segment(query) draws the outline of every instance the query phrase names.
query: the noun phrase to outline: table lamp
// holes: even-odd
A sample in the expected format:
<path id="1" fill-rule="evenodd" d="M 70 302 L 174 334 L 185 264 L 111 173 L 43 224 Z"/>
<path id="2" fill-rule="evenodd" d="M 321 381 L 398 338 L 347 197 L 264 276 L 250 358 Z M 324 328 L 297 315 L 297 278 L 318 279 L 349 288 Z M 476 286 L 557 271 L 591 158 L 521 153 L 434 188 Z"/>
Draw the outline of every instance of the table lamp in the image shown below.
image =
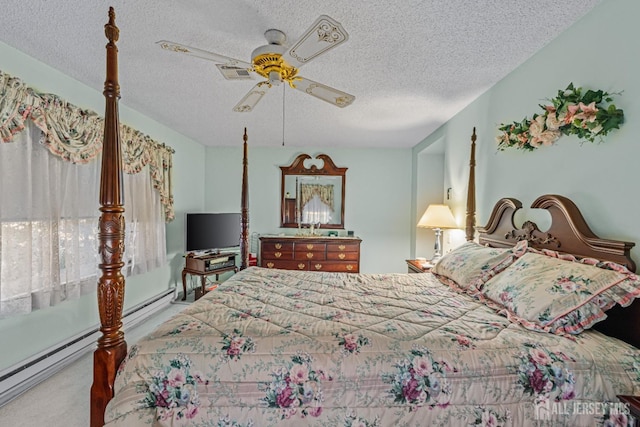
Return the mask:
<path id="1" fill-rule="evenodd" d="M 442 256 L 441 241 L 442 229 L 458 228 L 454 217 L 449 207 L 443 204 L 430 204 L 416 226 L 422 228 L 428 228 L 433 229 L 436 235 L 435 246 L 434 245 L 435 253 L 431 261 L 433 263 L 437 262 Z"/>

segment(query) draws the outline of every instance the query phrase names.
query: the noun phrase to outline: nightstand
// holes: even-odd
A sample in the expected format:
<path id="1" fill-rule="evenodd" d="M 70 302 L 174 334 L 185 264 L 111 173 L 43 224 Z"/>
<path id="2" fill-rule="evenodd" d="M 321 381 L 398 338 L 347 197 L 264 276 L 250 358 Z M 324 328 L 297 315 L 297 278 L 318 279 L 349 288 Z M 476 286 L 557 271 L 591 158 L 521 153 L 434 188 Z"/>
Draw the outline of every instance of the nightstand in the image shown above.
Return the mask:
<path id="1" fill-rule="evenodd" d="M 636 421 L 640 420 L 640 396 L 622 395 L 617 395 L 618 399 L 622 402 L 628 405 L 629 413 Z"/>
<path id="2" fill-rule="evenodd" d="M 423 267 L 423 262 L 419 262 L 415 260 L 406 260 L 406 261 L 408 268 L 408 273 L 425 273 L 430 271 L 433 266 L 431 264 L 427 267 Z"/>

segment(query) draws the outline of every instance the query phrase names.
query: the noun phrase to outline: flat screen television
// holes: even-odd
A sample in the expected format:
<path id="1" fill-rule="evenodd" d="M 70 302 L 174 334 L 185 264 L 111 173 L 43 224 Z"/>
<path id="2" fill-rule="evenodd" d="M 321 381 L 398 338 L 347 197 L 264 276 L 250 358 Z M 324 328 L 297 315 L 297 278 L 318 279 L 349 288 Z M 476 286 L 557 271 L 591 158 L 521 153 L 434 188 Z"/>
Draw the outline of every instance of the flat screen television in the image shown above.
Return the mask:
<path id="1" fill-rule="evenodd" d="M 215 250 L 240 246 L 241 232 L 241 213 L 186 213 L 186 251 Z"/>

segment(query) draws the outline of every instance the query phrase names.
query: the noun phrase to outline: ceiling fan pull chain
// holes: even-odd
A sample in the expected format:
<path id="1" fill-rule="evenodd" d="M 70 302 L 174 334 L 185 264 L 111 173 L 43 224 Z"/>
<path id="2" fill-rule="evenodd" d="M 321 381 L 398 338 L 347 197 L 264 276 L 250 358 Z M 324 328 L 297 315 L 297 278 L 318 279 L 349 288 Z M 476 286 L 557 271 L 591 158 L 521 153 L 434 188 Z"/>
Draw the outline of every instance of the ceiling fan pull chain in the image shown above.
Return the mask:
<path id="1" fill-rule="evenodd" d="M 285 144 L 285 89 L 286 85 L 282 85 L 283 89 L 283 108 L 282 115 L 283 119 L 282 128 L 282 145 L 284 148 Z"/>

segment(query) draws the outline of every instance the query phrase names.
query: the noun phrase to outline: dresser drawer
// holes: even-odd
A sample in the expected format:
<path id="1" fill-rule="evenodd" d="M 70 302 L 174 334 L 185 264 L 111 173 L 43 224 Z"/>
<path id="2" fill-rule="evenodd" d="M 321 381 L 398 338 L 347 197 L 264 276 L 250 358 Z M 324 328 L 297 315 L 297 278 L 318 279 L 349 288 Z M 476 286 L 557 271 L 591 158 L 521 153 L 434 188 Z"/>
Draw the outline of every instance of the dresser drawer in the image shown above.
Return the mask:
<path id="1" fill-rule="evenodd" d="M 325 251 L 323 250 L 320 251 L 316 250 L 308 250 L 302 251 L 296 250 L 294 253 L 294 260 L 311 261 L 322 261 L 326 259 Z"/>
<path id="2" fill-rule="evenodd" d="M 294 247 L 292 242 L 282 242 L 277 241 L 273 242 L 262 242 L 261 247 L 263 252 L 269 252 L 284 251 L 293 252 Z"/>
<path id="3" fill-rule="evenodd" d="M 342 272 L 355 273 L 359 272 L 359 263 L 356 261 L 350 262 L 346 262 L 327 261 L 318 263 L 310 262 L 311 270 L 331 272 Z"/>
<path id="4" fill-rule="evenodd" d="M 295 242 L 294 245 L 294 251 L 297 252 L 313 251 L 318 252 L 326 252 L 326 243 L 310 242 Z"/>
<path id="5" fill-rule="evenodd" d="M 359 257 L 359 253 L 357 252 L 346 252 L 340 251 L 342 252 L 327 252 L 326 256 L 327 260 L 348 261 L 358 261 Z"/>
<path id="6" fill-rule="evenodd" d="M 336 242 L 334 243 L 327 243 L 327 252 L 359 252 L 359 247 L 360 247 L 359 243 Z"/>
<path id="7" fill-rule="evenodd" d="M 265 268 L 273 268 L 291 270 L 309 270 L 309 263 L 304 261 L 297 261 L 291 260 L 287 261 L 277 260 L 262 260 L 261 266 Z"/>
<path id="8" fill-rule="evenodd" d="M 281 260 L 290 260 L 294 259 L 293 252 L 292 250 L 278 250 L 276 249 L 272 251 L 266 250 L 263 249 L 262 255 L 262 259 Z"/>

